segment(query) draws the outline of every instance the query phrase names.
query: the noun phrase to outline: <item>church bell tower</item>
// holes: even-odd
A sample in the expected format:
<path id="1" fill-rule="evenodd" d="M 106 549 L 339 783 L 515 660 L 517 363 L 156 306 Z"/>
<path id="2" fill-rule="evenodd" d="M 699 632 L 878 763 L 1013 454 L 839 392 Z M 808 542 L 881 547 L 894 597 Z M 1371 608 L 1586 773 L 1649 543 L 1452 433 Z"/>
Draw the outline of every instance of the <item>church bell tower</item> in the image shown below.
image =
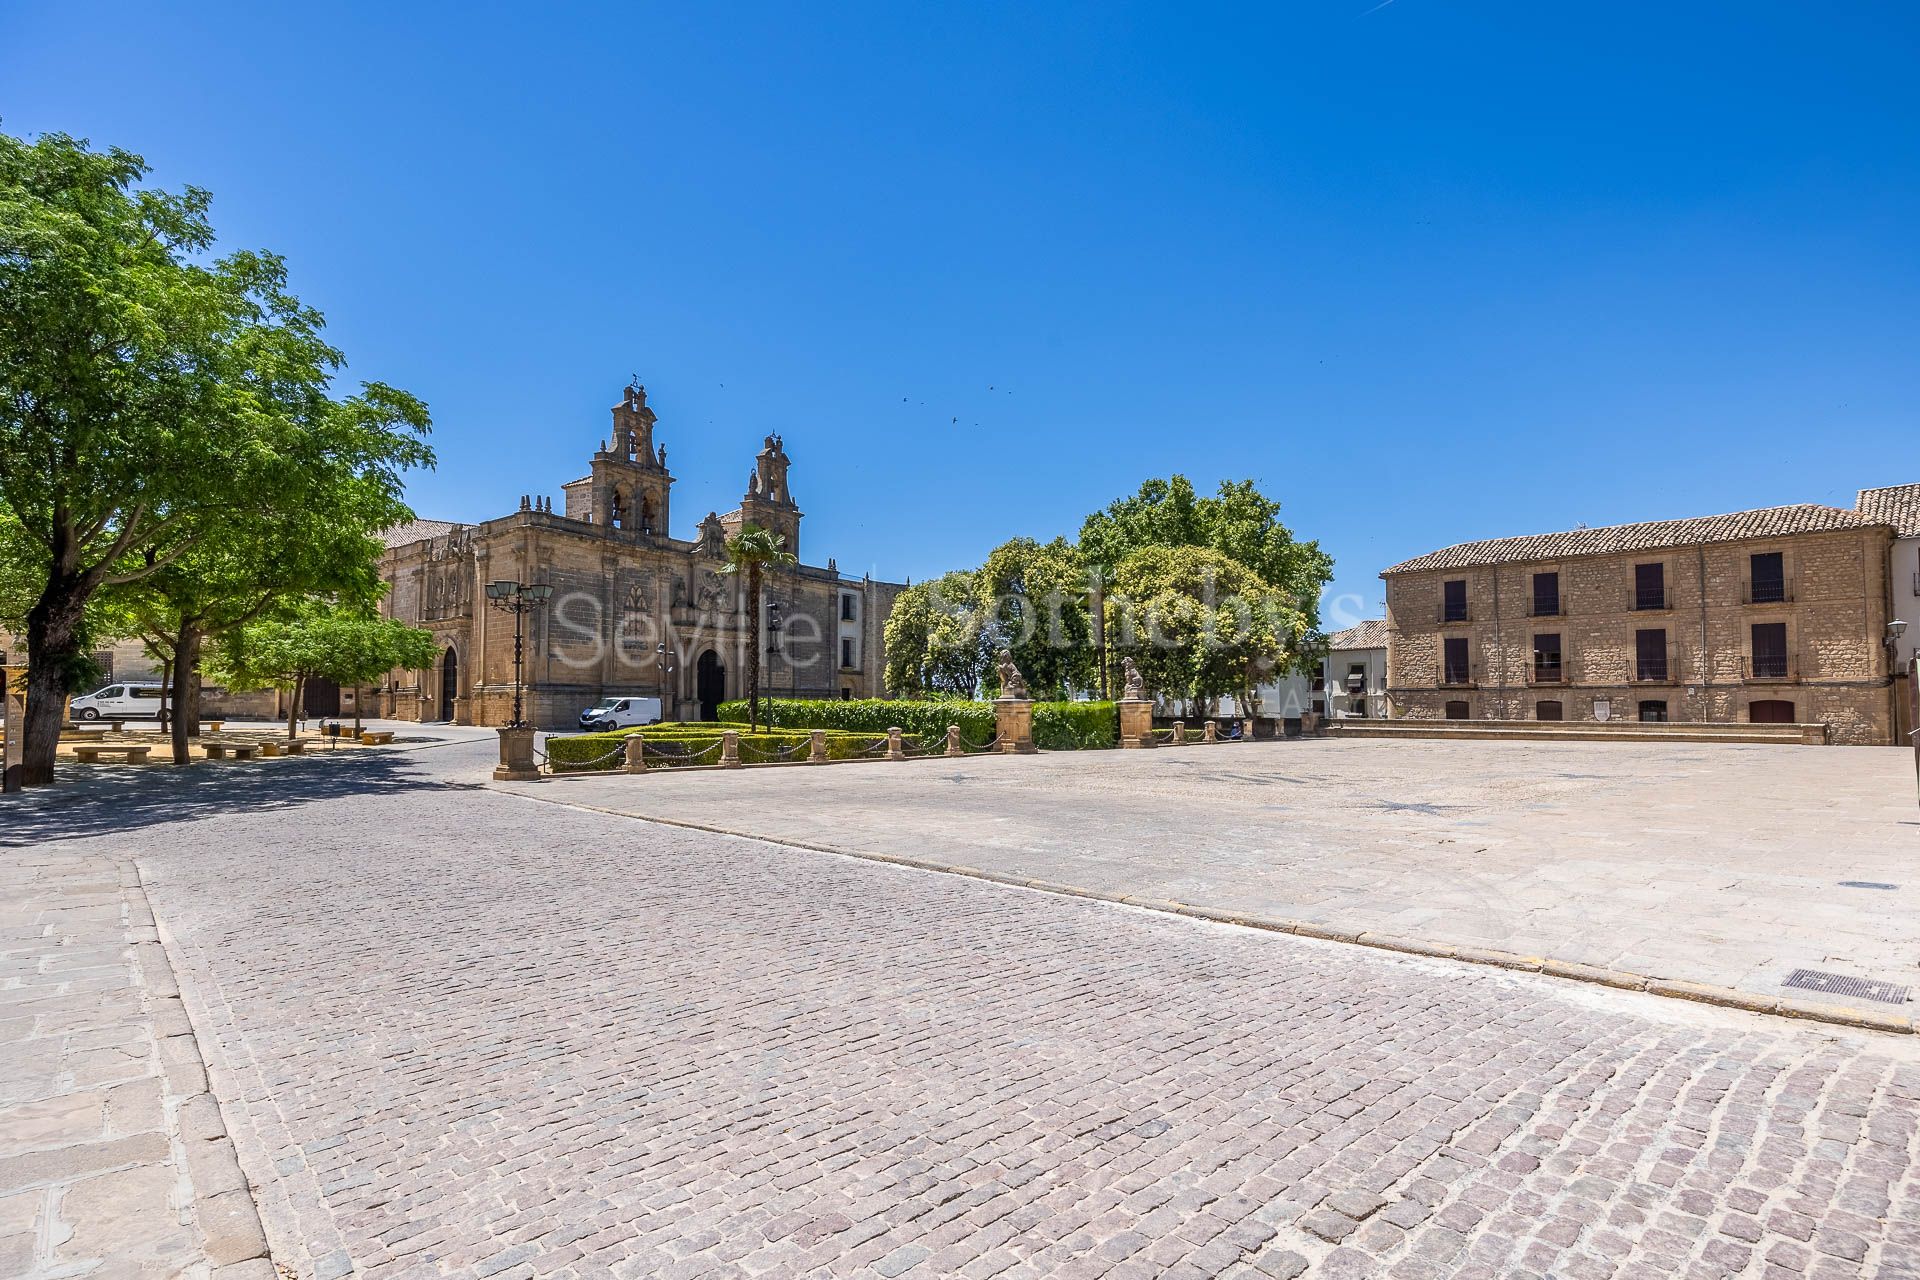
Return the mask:
<path id="1" fill-rule="evenodd" d="M 765 448 L 757 455 L 746 494 L 742 498 L 739 514 L 741 525 L 752 524 L 779 534 L 784 540 L 784 550 L 799 555 L 799 525 L 802 514 L 792 499 L 787 478 L 789 462 L 780 436 L 770 435 L 765 438 Z"/>
<path id="2" fill-rule="evenodd" d="M 654 537 L 669 536 L 669 490 L 673 480 L 666 466 L 665 445 L 655 446 L 652 433 L 657 417 L 647 404 L 645 388 L 636 381 L 626 388 L 621 403 L 613 407 L 613 435 L 591 459 L 591 518 L 594 523 Z"/>

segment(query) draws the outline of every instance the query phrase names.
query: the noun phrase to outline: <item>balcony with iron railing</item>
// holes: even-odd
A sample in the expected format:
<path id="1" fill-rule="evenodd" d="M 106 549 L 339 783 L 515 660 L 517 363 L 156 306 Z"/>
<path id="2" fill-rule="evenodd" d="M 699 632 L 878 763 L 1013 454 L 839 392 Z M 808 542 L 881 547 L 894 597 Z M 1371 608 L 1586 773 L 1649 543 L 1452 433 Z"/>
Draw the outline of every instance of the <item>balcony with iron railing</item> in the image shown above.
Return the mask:
<path id="1" fill-rule="evenodd" d="M 1528 616 L 1535 618 L 1551 618 L 1564 617 L 1566 612 L 1563 601 L 1557 597 L 1546 599 L 1535 597 L 1530 602 Z"/>
<path id="2" fill-rule="evenodd" d="M 1571 680 L 1570 664 L 1566 660 L 1544 661 L 1537 658 L 1528 667 L 1527 676 L 1528 684 L 1538 686 L 1556 686 L 1568 684 Z"/>
<path id="3" fill-rule="evenodd" d="M 1793 584 L 1789 582 L 1759 582 L 1747 581 L 1742 584 L 1741 604 L 1749 605 L 1791 604 L 1794 600 Z"/>
<path id="4" fill-rule="evenodd" d="M 1631 611 L 1664 611 L 1671 610 L 1673 606 L 1671 589 L 1664 587 L 1641 587 L 1636 585 L 1629 591 L 1629 603 Z"/>
<path id="5" fill-rule="evenodd" d="M 1443 688 L 1471 688 L 1477 686 L 1481 670 L 1481 664 L 1477 659 L 1463 662 L 1451 662 L 1442 657 L 1438 665 L 1437 676 L 1438 685 Z"/>
<path id="6" fill-rule="evenodd" d="M 1634 654 L 1629 669 L 1629 683 L 1637 685 L 1666 685 L 1678 683 L 1679 665 L 1670 647 L 1666 653 L 1657 655 L 1645 654 Z"/>
<path id="7" fill-rule="evenodd" d="M 1797 655 L 1777 653 L 1763 653 L 1745 656 L 1742 660 L 1742 679 L 1750 683 L 1796 683 L 1802 679 L 1802 664 Z"/>
<path id="8" fill-rule="evenodd" d="M 1437 622 L 1442 625 L 1466 623 L 1471 621 L 1471 609 L 1466 603 L 1449 604 L 1443 602 L 1437 612 Z"/>

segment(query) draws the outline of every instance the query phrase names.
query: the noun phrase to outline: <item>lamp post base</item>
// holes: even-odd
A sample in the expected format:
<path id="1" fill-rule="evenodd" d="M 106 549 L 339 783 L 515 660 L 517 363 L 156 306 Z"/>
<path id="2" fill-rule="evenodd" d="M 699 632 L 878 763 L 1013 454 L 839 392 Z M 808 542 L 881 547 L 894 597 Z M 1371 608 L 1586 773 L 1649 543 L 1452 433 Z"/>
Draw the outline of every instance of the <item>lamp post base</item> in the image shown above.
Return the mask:
<path id="1" fill-rule="evenodd" d="M 499 744 L 499 763 L 492 775 L 495 781 L 521 781 L 540 780 L 541 775 L 533 756 L 535 731 L 532 727 L 498 728 Z"/>

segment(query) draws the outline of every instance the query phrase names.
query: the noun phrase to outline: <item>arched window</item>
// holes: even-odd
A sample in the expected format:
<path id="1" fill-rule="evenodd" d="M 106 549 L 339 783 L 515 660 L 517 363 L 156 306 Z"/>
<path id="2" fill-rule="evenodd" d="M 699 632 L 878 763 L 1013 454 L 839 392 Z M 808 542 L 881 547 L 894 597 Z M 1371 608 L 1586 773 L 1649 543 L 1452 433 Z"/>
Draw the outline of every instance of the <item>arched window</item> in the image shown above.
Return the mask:
<path id="1" fill-rule="evenodd" d="M 616 488 L 610 493 L 610 505 L 608 521 L 609 525 L 616 528 L 625 528 L 628 514 L 627 504 L 624 496 L 620 490 Z"/>

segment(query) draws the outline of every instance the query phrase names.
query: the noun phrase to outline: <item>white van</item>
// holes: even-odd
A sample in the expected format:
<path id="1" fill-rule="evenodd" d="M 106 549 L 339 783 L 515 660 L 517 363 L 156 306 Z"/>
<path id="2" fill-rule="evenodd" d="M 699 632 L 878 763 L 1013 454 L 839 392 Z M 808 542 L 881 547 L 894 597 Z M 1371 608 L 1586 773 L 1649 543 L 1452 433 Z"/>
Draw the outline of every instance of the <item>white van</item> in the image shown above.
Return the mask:
<path id="1" fill-rule="evenodd" d="M 658 697 L 632 696 L 611 696 L 583 711 L 579 718 L 580 728 L 591 731 L 605 731 L 620 728 L 650 725 L 660 723 L 663 713 L 662 699 Z"/>
<path id="2" fill-rule="evenodd" d="M 108 686 L 89 694 L 71 698 L 70 713 L 74 720 L 121 719 L 159 718 L 164 688 L 160 683 L 122 683 Z"/>

